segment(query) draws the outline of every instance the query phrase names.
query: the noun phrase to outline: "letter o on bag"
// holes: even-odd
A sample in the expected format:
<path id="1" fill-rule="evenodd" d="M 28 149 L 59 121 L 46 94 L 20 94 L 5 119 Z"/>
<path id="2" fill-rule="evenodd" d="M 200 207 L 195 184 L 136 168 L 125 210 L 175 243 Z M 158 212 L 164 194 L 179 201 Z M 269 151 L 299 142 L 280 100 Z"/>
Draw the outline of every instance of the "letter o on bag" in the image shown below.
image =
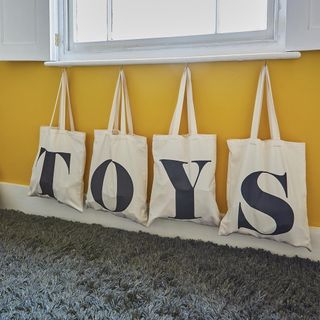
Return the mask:
<path id="1" fill-rule="evenodd" d="M 123 166 L 118 163 L 113 161 L 110 159 L 105 161 L 97 167 L 92 176 L 91 183 L 91 190 L 94 200 L 104 208 L 109 211 L 116 212 L 120 212 L 125 210 L 130 204 L 132 200 L 133 196 L 134 189 L 132 180 L 129 174 Z M 116 208 L 113 210 L 109 209 L 103 200 L 102 196 L 103 184 L 107 168 L 111 163 L 115 164 L 114 165 L 116 170 L 117 180 L 117 189 L 116 200 L 117 198 Z"/>

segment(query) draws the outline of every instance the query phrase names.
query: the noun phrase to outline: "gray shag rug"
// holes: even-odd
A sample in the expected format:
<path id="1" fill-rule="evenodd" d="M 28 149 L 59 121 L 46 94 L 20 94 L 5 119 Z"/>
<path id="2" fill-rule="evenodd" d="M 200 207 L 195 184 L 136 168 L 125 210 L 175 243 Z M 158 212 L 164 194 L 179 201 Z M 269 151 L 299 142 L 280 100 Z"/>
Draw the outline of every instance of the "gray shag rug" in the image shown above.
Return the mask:
<path id="1" fill-rule="evenodd" d="M 134 233 L 92 225 L 69 222 L 57 219 L 28 215 L 16 211 L 0 210 L 0 319 L 77 319 L 190 319 L 194 320 L 227 319 L 320 319 L 320 263 L 302 259 L 281 257 L 261 250 L 231 248 L 197 241 L 163 238 L 143 233 Z"/>

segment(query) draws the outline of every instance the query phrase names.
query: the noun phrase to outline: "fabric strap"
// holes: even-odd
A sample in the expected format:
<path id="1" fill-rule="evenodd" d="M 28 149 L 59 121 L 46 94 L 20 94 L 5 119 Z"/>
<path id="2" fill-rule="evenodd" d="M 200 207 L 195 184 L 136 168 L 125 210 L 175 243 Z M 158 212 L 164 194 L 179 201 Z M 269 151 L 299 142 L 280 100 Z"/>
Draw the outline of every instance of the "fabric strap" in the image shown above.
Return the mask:
<path id="1" fill-rule="evenodd" d="M 188 134 L 197 134 L 197 125 L 196 120 L 193 99 L 192 86 L 191 71 L 187 66 L 184 70 L 181 80 L 179 91 L 178 98 L 175 110 L 171 123 L 169 131 L 169 135 L 178 135 L 180 126 L 182 112 L 184 99 L 185 95 L 185 91 L 187 91 L 187 106 L 188 128 Z"/>
<path id="2" fill-rule="evenodd" d="M 257 90 L 254 109 L 250 136 L 253 140 L 258 138 L 258 134 L 261 115 L 265 80 L 266 78 L 267 100 L 267 107 L 268 113 L 269 123 L 271 138 L 274 140 L 280 140 L 280 133 L 277 119 L 275 109 L 273 97 L 272 92 L 270 77 L 267 65 L 264 65 L 260 73 Z"/>
<path id="3" fill-rule="evenodd" d="M 130 103 L 128 93 L 127 85 L 125 75 L 122 69 L 119 74 L 117 82 L 114 96 L 110 114 L 108 126 L 108 130 L 112 131 L 113 130 L 119 130 L 121 134 L 127 134 L 133 135 L 133 124 Z M 121 111 L 120 122 L 120 131 L 119 128 L 119 114 Z"/>
<path id="4" fill-rule="evenodd" d="M 68 111 L 71 131 L 75 131 L 75 127 L 74 122 L 71 105 L 70 95 L 68 83 L 68 79 L 66 69 L 63 69 L 60 82 L 53 112 L 50 123 L 50 127 L 52 127 L 54 118 L 56 111 L 59 99 L 60 97 L 59 114 L 59 120 L 58 127 L 61 131 L 66 129 L 65 121 L 66 123 L 66 97 L 68 100 Z"/>

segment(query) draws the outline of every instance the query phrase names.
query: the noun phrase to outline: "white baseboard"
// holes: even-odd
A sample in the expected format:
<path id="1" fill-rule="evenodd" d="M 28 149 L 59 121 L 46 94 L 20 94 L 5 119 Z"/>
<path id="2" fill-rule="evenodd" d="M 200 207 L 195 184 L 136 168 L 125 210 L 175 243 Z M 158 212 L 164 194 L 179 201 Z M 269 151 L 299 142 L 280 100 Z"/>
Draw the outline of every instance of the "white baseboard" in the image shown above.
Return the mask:
<path id="1" fill-rule="evenodd" d="M 227 236 L 218 236 L 218 229 L 214 227 L 200 225 L 188 222 L 167 220 L 163 219 L 157 220 L 149 227 L 144 227 L 127 219 L 122 218 L 105 212 L 97 211 L 90 209 L 85 209 L 83 213 L 77 211 L 52 199 L 27 196 L 27 186 L 8 183 L 0 182 L 0 208 L 13 209 L 22 211 L 28 214 L 57 217 L 62 219 L 90 224 L 99 224 L 108 227 L 116 228 L 136 232 L 141 231 L 166 237 L 179 237 L 185 239 L 192 239 L 212 242 L 217 244 L 243 248 L 247 247 L 264 249 L 273 253 L 281 255 L 302 257 L 320 261 L 320 228 L 310 227 L 312 246 L 312 253 L 303 248 L 297 248 L 283 243 L 279 243 L 271 240 L 260 239 L 250 236 L 238 234 L 234 234 Z"/>

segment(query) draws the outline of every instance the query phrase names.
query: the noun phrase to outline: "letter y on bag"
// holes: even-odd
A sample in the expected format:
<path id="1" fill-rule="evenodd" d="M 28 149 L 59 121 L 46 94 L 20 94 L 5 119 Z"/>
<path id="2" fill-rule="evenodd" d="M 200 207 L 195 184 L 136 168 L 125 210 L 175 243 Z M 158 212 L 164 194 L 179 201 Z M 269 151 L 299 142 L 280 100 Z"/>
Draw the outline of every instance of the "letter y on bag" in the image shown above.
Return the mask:
<path id="1" fill-rule="evenodd" d="M 215 198 L 215 179 L 216 157 L 216 136 L 213 134 L 198 134 L 193 101 L 191 74 L 190 69 L 186 68 L 183 73 L 181 81 L 177 104 L 172 120 L 168 135 L 154 135 L 153 140 L 154 176 L 150 205 L 149 222 L 150 225 L 155 218 L 171 218 L 181 220 L 190 221 L 202 224 L 215 225 L 219 224 L 219 213 Z M 185 92 L 187 90 L 187 105 L 188 123 L 189 135 L 179 135 L 179 130 Z"/>

